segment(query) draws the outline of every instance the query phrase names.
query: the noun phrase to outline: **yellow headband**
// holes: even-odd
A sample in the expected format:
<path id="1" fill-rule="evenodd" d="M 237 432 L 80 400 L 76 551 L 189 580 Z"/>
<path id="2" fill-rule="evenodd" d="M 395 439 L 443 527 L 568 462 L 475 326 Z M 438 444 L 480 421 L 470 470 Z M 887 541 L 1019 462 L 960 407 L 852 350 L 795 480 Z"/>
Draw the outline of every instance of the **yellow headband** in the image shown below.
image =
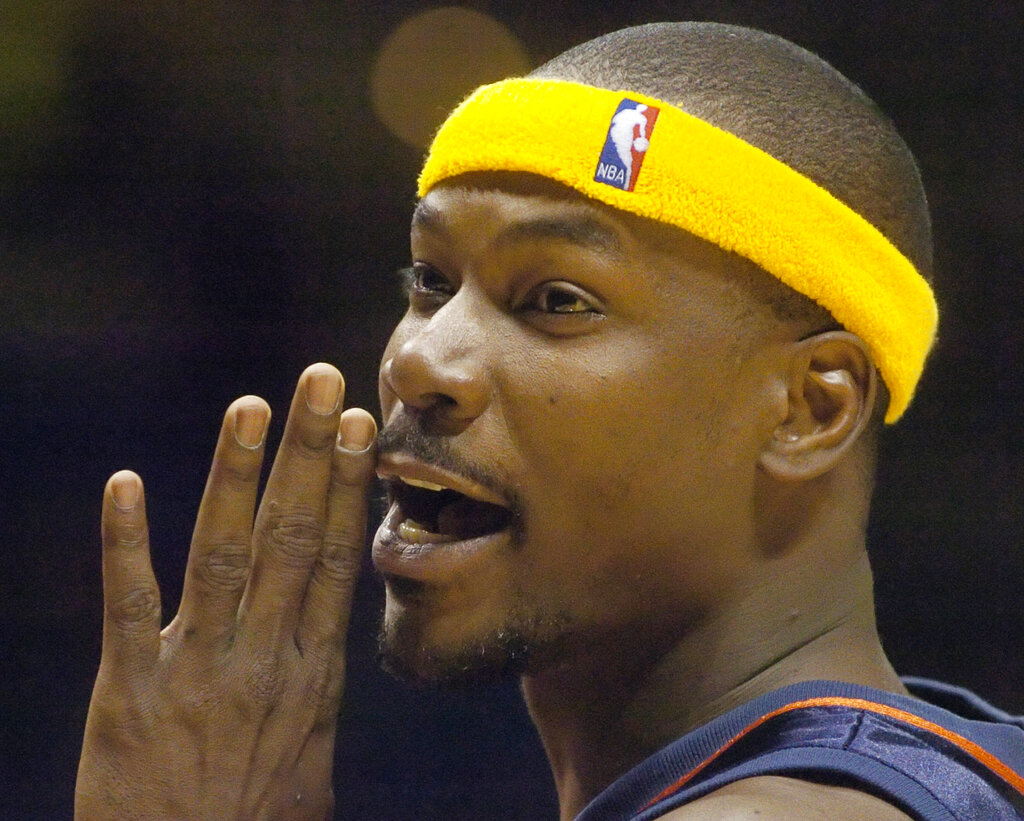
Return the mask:
<path id="1" fill-rule="evenodd" d="M 455 109 L 437 133 L 419 179 L 419 197 L 447 178 L 474 171 L 513 171 L 543 175 L 610 206 L 680 228 L 752 261 L 787 285 L 824 306 L 842 326 L 864 339 L 891 394 L 885 421 L 896 422 L 909 403 L 935 335 L 938 311 L 931 289 L 909 261 L 870 223 L 815 183 L 758 148 L 663 101 L 633 92 L 615 92 L 566 81 L 511 79 L 480 88 Z"/>

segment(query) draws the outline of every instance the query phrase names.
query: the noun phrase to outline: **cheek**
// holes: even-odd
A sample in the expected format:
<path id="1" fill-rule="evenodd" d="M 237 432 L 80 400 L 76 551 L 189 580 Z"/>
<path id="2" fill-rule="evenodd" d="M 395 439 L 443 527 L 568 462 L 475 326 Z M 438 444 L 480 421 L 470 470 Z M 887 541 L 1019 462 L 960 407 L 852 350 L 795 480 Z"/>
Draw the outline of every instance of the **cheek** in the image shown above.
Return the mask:
<path id="1" fill-rule="evenodd" d="M 636 496 L 645 483 L 683 471 L 693 471 L 707 458 L 711 432 L 721 414 L 720 386 L 713 383 L 714 374 L 702 372 L 698 363 L 688 362 L 677 353 L 606 345 L 595 357 L 563 355 L 556 359 L 536 360 L 516 385 L 506 385 L 498 392 L 515 398 L 504 410 L 516 451 L 524 455 L 526 473 L 564 483 L 564 491 L 593 507 L 617 506 Z"/>
<path id="2" fill-rule="evenodd" d="M 672 451 L 674 443 L 664 441 L 672 432 L 670 425 L 662 428 L 664 415 L 631 362 L 606 359 L 590 367 L 585 360 L 575 359 L 571 369 L 560 368 L 558 363 L 534 364 L 529 382 L 509 390 L 519 399 L 505 412 L 515 451 L 523 461 L 521 474 L 530 498 L 532 515 L 539 520 L 529 524 L 577 534 L 596 529 L 609 537 L 637 516 L 654 460 L 661 459 L 663 447 Z"/>
<path id="3" fill-rule="evenodd" d="M 719 428 L 724 410 L 720 386 L 694 362 L 681 366 L 679 357 L 607 357 L 591 368 L 576 360 L 571 379 L 550 368 L 534 384 L 531 402 L 517 404 L 512 416 L 517 450 L 522 456 L 529 510 L 528 541 L 538 547 L 529 560 L 539 564 L 538 583 L 549 577 L 570 588 L 576 579 L 590 591 L 602 590 L 607 603 L 640 584 L 654 597 L 660 588 L 666 597 L 684 593 L 690 599 L 717 585 L 712 545 L 722 540 L 723 528 L 734 527 L 734 497 L 742 494 L 730 448 L 711 433 Z"/>

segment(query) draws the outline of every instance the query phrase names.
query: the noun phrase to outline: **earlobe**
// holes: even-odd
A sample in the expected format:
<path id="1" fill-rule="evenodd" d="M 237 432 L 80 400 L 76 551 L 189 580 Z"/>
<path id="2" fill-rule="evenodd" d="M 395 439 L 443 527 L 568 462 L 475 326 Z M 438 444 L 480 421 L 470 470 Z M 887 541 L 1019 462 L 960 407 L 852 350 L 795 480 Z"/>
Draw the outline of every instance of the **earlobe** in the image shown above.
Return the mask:
<path id="1" fill-rule="evenodd" d="M 759 464 L 767 472 L 783 481 L 805 481 L 824 474 L 837 464 L 859 437 L 871 416 L 877 389 L 877 374 L 866 345 L 858 336 L 845 331 L 830 331 L 802 340 L 794 346 L 788 374 L 788 412 L 785 419 L 774 429 L 761 454 Z"/>

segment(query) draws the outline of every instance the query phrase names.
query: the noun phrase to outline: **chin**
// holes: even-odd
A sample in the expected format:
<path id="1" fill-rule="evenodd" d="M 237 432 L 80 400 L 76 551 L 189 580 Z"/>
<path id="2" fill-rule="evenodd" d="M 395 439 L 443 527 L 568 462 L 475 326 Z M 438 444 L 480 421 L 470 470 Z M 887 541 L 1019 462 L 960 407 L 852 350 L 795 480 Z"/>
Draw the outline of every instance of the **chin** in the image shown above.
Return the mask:
<path id="1" fill-rule="evenodd" d="M 556 663 L 563 657 L 570 620 L 566 617 L 525 617 L 520 613 L 510 613 L 499 626 L 469 634 L 441 638 L 432 633 L 429 616 L 411 613 L 409 607 L 393 605 L 389 588 L 389 602 L 378 638 L 378 654 L 382 667 L 397 678 L 415 684 L 450 689 L 484 686 L 526 675 L 533 675 Z"/>

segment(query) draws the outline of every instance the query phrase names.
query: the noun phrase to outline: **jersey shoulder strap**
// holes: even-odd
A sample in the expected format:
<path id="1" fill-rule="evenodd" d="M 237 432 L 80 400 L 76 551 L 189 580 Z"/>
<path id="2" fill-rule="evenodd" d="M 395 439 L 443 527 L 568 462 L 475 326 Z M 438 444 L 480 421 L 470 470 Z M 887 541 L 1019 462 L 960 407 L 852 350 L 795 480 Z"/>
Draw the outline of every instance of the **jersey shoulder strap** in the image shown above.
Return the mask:
<path id="1" fill-rule="evenodd" d="M 865 790 L 923 821 L 1024 821 L 1024 732 L 1018 720 L 993 709 L 987 715 L 984 702 L 961 690 L 953 694 L 971 698 L 971 719 L 917 699 L 835 682 L 809 682 L 782 689 L 748 704 L 683 737 L 634 769 L 594 800 L 577 821 L 648 821 L 737 780 L 764 775 L 779 775 Z"/>

